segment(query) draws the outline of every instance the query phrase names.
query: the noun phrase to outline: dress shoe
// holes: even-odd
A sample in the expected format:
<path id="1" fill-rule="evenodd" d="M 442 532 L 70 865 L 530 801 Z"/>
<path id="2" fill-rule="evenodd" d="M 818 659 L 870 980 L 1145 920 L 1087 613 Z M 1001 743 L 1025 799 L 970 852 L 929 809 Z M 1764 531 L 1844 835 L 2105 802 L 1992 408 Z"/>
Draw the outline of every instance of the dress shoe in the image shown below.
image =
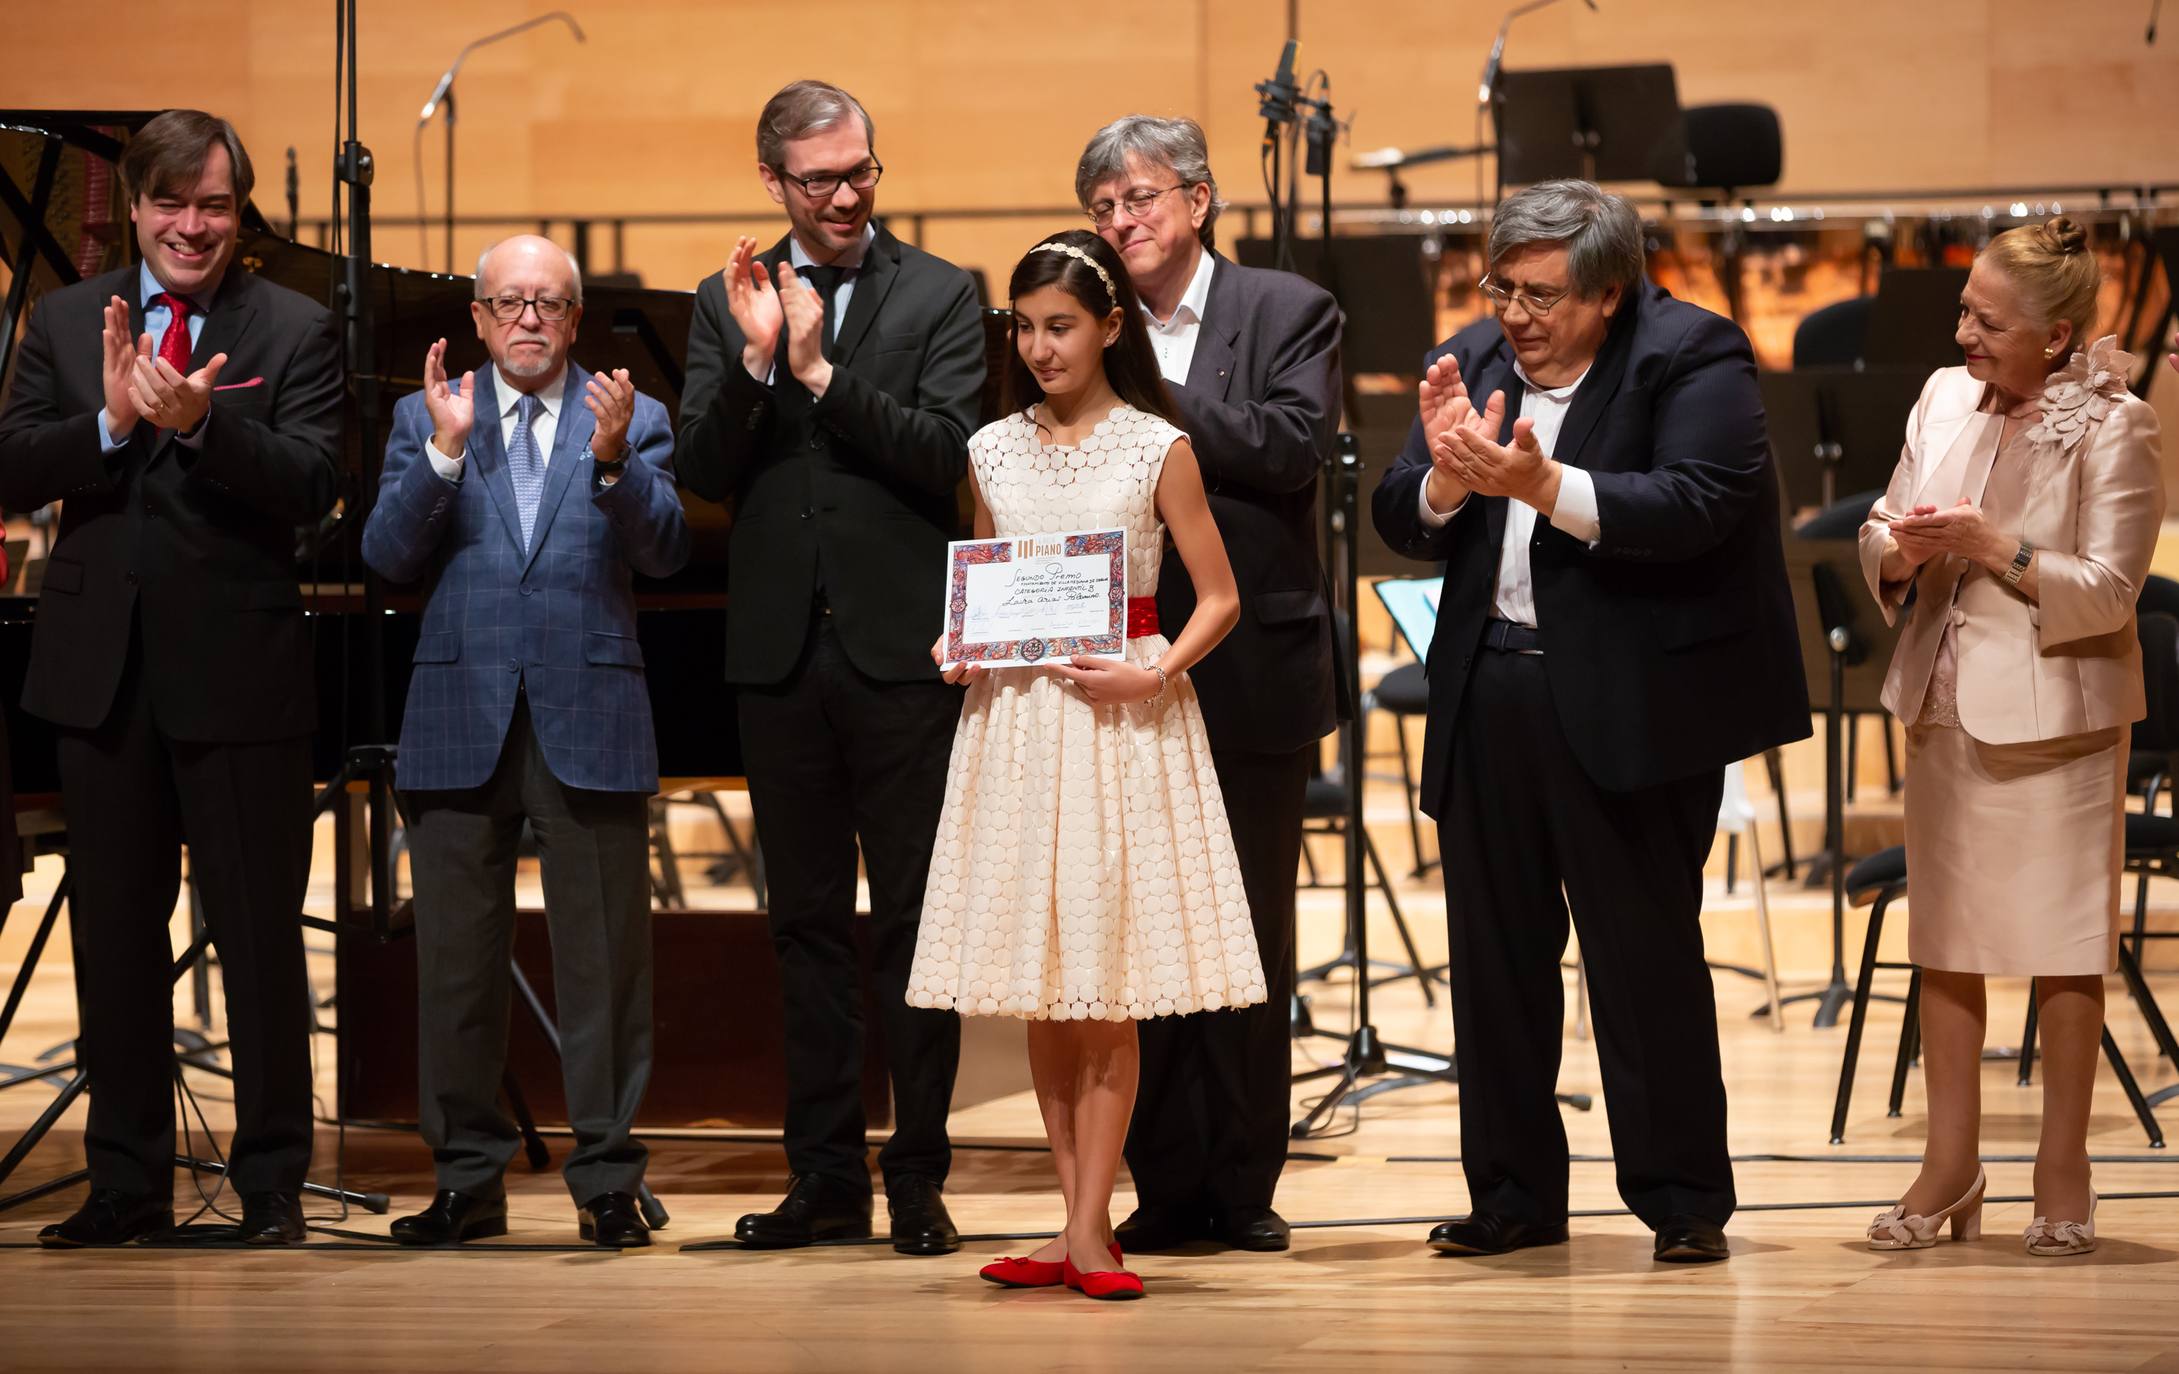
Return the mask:
<path id="1" fill-rule="evenodd" d="M 1981 1214 L 1986 1188 L 1986 1173 L 1978 1167 L 1977 1175 L 1966 1192 L 1958 1201 L 1931 1215 L 1907 1214 L 1902 1203 L 1877 1216 L 1868 1228 L 1867 1243 L 1870 1250 L 1889 1251 L 1928 1248 L 1935 1245 L 1940 1232 L 1949 1220 L 1954 1241 L 1967 1242 L 1979 1239 Z"/>
<path id="2" fill-rule="evenodd" d="M 871 1234 L 872 1203 L 869 1195 L 844 1182 L 814 1175 L 796 1176 L 784 1200 L 773 1211 L 743 1215 L 736 1224 L 736 1240 L 750 1248 L 794 1248 L 829 1239 L 867 1239 Z"/>
<path id="3" fill-rule="evenodd" d="M 1722 1227 L 1705 1219 L 1686 1214 L 1674 1214 L 1658 1227 L 1655 1236 L 1654 1259 L 1667 1263 L 1701 1263 L 1723 1261 L 1729 1257 L 1727 1241 Z"/>
<path id="4" fill-rule="evenodd" d="M 1205 1239 L 1210 1233 L 1205 1213 L 1199 1209 L 1167 1205 L 1144 1204 L 1137 1207 L 1116 1229 L 1117 1240 L 1130 1253 L 1155 1253 Z"/>
<path id="5" fill-rule="evenodd" d="M 582 1204 L 578 1212 L 580 1238 L 606 1248 L 634 1248 L 651 1245 L 651 1235 L 634 1194 L 616 1191 L 601 1194 Z"/>
<path id="6" fill-rule="evenodd" d="M 1526 1222 L 1501 1214 L 1480 1211 L 1439 1224 L 1430 1232 L 1428 1244 L 1441 1253 L 1460 1255 L 1482 1255 L 1506 1253 L 1518 1249 L 1566 1243 L 1568 1234 L 1565 1222 L 1546 1225 Z"/>
<path id="7" fill-rule="evenodd" d="M 952 1253 L 960 1247 L 959 1235 L 944 1203 L 940 1184 L 921 1176 L 905 1175 L 887 1182 L 887 1198 L 892 1246 L 897 1253 L 913 1255 L 935 1255 Z"/>
<path id="8" fill-rule="evenodd" d="M 1255 1252 L 1286 1251 L 1290 1244 L 1290 1226 L 1276 1211 L 1269 1207 L 1235 1207 L 1212 1213 L 1209 1230 L 1213 1238 L 1234 1249 Z"/>
<path id="9" fill-rule="evenodd" d="M 1132 1300 L 1145 1296 L 1145 1288 L 1139 1276 L 1127 1270 L 1094 1271 L 1086 1273 L 1079 1271 L 1068 1258 L 1061 1263 L 1063 1281 L 1067 1287 L 1099 1300 Z"/>
<path id="10" fill-rule="evenodd" d="M 243 1195 L 244 1212 L 237 1239 L 247 1245 L 270 1246 L 299 1244 L 305 1240 L 306 1233 L 299 1197 L 293 1193 L 270 1190 Z"/>
<path id="11" fill-rule="evenodd" d="M 390 1229 L 393 1240 L 403 1245 L 422 1246 L 457 1244 L 475 1239 L 502 1236 L 507 1233 L 507 1206 L 504 1196 L 487 1198 L 451 1190 L 439 1190 L 428 1208 L 419 1214 L 394 1220 Z"/>
<path id="12" fill-rule="evenodd" d="M 980 1268 L 979 1277 L 1004 1287 L 1025 1288 L 1057 1287 L 1064 1283 L 1064 1263 L 1041 1261 L 1030 1258 L 1003 1257 Z M 1122 1247 L 1115 1240 L 1108 1248 L 1116 1267 L 1124 1263 Z"/>
<path id="13" fill-rule="evenodd" d="M 2024 1232 L 2025 1252 L 2035 1257 L 2055 1257 L 2087 1253 L 2096 1249 L 2094 1218 L 2097 1201 L 2096 1194 L 2091 1189 L 2088 1219 L 2084 1221 L 2062 1220 L 2054 1222 L 2043 1216 L 2036 1216 Z"/>
<path id="14" fill-rule="evenodd" d="M 118 1246 L 174 1226 L 174 1215 L 169 1198 L 128 1194 L 116 1189 L 94 1189 L 82 1207 L 68 1219 L 41 1229 L 37 1241 L 46 1248 L 68 1248 Z"/>

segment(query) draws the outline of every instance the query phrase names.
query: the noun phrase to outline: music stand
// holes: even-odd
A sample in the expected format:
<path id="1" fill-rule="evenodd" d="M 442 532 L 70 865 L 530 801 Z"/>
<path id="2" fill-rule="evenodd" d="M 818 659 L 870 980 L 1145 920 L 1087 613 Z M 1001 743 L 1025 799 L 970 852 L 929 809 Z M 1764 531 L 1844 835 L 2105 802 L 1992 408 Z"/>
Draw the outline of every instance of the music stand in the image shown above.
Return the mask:
<path id="1" fill-rule="evenodd" d="M 1685 129 L 1671 64 L 1655 64 L 1501 72 L 1492 103 L 1499 185 L 1575 177 L 1598 182 L 1650 181 L 1684 167 L 1687 158 Z"/>
<path id="2" fill-rule="evenodd" d="M 1933 268 L 1890 268 L 1882 273 L 1870 309 L 1862 360 L 1872 369 L 1883 367 L 1902 368 L 1925 376 L 1940 368 L 1962 365 L 1964 358 L 1954 336 L 1960 307 L 1959 298 L 1970 272 L 1964 268 L 1937 267 Z"/>
<path id="3" fill-rule="evenodd" d="M 1790 509 L 1826 509 L 1850 494 L 1885 488 L 1898 460 L 1907 421 L 1931 369 L 1885 366 L 1864 368 L 1830 367 L 1761 372 L 1758 378 L 1773 448 Z"/>
<path id="4" fill-rule="evenodd" d="M 1443 576 L 1429 577 L 1384 578 L 1373 584 L 1373 590 L 1392 618 L 1396 628 L 1419 662 L 1427 663 L 1438 613 Z"/>

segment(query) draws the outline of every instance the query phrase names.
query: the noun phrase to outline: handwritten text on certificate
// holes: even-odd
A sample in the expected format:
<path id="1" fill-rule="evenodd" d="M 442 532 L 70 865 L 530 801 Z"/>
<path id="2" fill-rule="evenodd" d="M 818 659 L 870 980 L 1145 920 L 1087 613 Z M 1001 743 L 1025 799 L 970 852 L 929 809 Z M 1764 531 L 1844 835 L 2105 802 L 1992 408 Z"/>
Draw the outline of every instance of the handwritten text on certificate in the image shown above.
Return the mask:
<path id="1" fill-rule="evenodd" d="M 1121 658 L 1126 634 L 1126 540 L 1121 529 L 952 542 L 948 550 L 948 601 L 944 655 L 947 663 L 975 663 L 989 667 L 1024 666 L 1085 655 Z"/>

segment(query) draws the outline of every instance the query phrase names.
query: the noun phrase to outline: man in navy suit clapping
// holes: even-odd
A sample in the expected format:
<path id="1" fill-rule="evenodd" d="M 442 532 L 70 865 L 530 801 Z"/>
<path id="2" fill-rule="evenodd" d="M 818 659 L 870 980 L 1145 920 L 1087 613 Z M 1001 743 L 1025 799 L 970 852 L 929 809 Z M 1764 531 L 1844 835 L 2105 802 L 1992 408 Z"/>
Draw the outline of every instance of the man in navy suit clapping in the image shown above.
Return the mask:
<path id="1" fill-rule="evenodd" d="M 611 1247 L 649 1243 L 636 1202 L 647 1154 L 631 1128 L 652 1064 L 647 799 L 658 787 L 655 739 L 636 628 L 632 573 L 663 577 L 685 564 L 691 544 L 670 468 L 673 435 L 663 405 L 635 391 L 625 371 L 594 375 L 568 361 L 581 316 L 581 278 L 572 257 L 546 239 L 522 235 L 489 248 L 479 261 L 471 315 L 494 366 L 449 384 L 441 339 L 425 358 L 425 389 L 398 403 L 377 502 L 362 538 L 366 561 L 390 581 L 422 583 L 425 607 L 402 726 L 397 776 L 406 804 L 415 894 L 420 1020 L 419 1102 L 422 1130 L 435 1155 L 438 1191 L 428 1210 L 393 1223 L 397 1241 L 430 1245 L 505 1233 L 504 1169 L 518 1147 L 517 1131 L 495 1105 L 506 1057 L 517 840 L 526 819 L 537 837 L 552 947 L 569 1117 L 577 1143 L 564 1168 L 584 1238 Z"/>

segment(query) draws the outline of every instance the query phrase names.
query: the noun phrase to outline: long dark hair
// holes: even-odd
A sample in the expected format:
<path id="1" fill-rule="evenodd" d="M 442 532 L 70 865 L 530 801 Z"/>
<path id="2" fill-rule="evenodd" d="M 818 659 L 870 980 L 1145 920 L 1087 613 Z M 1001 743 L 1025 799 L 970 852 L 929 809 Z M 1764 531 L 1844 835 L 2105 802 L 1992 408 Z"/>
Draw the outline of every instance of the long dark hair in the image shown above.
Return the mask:
<path id="1" fill-rule="evenodd" d="M 1138 298 L 1117 252 L 1096 233 L 1078 229 L 1052 234 L 1024 256 L 1009 278 L 1009 296 L 1013 301 L 1044 287 L 1056 285 L 1080 302 L 1093 318 L 1101 321 L 1116 307 L 1121 311 L 1120 336 L 1102 355 L 1106 378 L 1123 403 L 1179 426 L 1179 416 L 1156 360 Z M 1025 410 L 1044 398 L 1043 390 L 1021 356 L 1015 330 L 1010 327 L 1009 356 L 1002 391 L 1004 409 L 1010 414 Z M 1091 266 L 1069 253 L 1042 250 L 1045 244 L 1063 245 L 1086 252 L 1112 282 L 1111 289 Z"/>

